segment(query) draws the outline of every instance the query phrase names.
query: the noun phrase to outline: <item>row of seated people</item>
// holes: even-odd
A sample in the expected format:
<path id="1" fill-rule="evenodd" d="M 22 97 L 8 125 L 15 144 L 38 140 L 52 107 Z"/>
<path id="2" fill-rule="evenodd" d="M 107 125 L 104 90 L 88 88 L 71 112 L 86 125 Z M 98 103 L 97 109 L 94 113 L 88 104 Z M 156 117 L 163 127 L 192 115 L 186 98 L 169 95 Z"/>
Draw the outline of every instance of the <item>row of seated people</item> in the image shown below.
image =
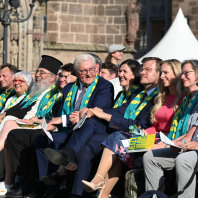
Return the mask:
<path id="1" fill-rule="evenodd" d="M 16 172 L 20 172 L 18 166 L 20 160 L 21 150 L 18 153 L 19 156 L 15 155 L 13 159 L 16 167 L 12 167 L 10 160 L 10 156 L 8 150 L 6 142 L 8 133 L 12 130 L 13 134 L 15 129 L 20 130 L 24 129 L 26 133 L 30 127 L 34 127 L 34 134 L 41 134 L 41 125 L 31 125 L 35 123 L 39 124 L 40 120 L 38 118 L 46 117 L 50 120 L 50 116 L 56 116 L 59 110 L 59 102 L 62 98 L 62 90 L 68 82 L 75 81 L 76 79 L 75 75 L 76 75 L 73 64 L 67 64 L 61 67 L 62 62 L 52 57 L 44 55 L 46 56 L 42 56 L 42 60 L 33 79 L 29 72 L 18 71 L 16 67 L 7 63 L 1 67 L 0 77 L 2 106 L 1 117 L 1 135 L 0 139 L 1 145 L 1 171 L 0 175 L 1 179 L 5 181 L 1 182 L 1 194 L 5 194 L 6 188 L 9 189 L 12 185 L 14 178 Z M 94 61 L 97 57 L 97 73 L 98 75 L 102 62 L 96 55 L 92 54 L 90 56 Z M 25 122 L 25 126 L 17 123 L 21 120 Z M 5 168 L 6 164 L 6 173 L 4 176 Z M 22 139 L 25 140 L 25 136 L 23 135 Z M 4 154 L 6 155 L 4 164 Z M 52 115 L 51 113 L 52 107 L 53 108 Z M 35 79 L 35 82 L 32 80 Z M 17 133 L 17 135 L 21 133 Z"/>
<path id="2" fill-rule="evenodd" d="M 28 194 L 35 187 L 34 183 L 36 178 L 37 168 L 39 172 L 39 187 L 45 188 L 42 182 L 43 177 L 47 181 L 53 178 L 44 176 L 55 172 L 60 176 L 68 175 L 68 171 L 72 171 L 76 170 L 73 185 L 71 192 L 64 196 L 71 197 L 81 197 L 83 193 L 83 186 L 86 191 L 90 192 L 100 189 L 98 197 L 108 197 L 119 178 L 123 162 L 132 169 L 133 163 L 134 155 L 126 154 L 120 140 L 129 138 L 133 135 L 129 131 L 129 127 L 135 125 L 141 127 L 146 135 L 162 131 L 173 139 L 184 136 L 188 130 L 194 127 L 191 133 L 195 132 L 196 124 L 196 104 L 197 100 L 196 93 L 197 87 L 196 68 L 198 65 L 196 61 L 192 60 L 181 63 L 176 60 L 172 60 L 162 61 L 158 58 L 144 58 L 142 67 L 137 61 L 131 60 L 126 60 L 120 65 L 119 72 L 120 85 L 124 88 L 118 96 L 115 103 L 113 105 L 114 91 L 112 84 L 97 75 L 100 67 L 96 64 L 96 60 L 92 55 L 86 54 L 78 56 L 73 63 L 78 77 L 76 81 L 65 86 L 63 90 L 63 96 L 61 102 L 56 103 L 55 98 L 53 98 L 55 112 L 52 119 L 48 122 L 47 130 L 52 132 L 53 142 L 42 134 L 42 129 L 18 129 L 17 121 L 9 120 L 6 121 L 1 131 L 8 134 L 5 147 L 7 163 L 11 165 L 6 166 L 6 174 L 5 183 L 12 183 L 15 175 L 23 175 L 24 180 L 32 189 L 24 189 L 20 187 L 13 191 L 7 193 L 6 197 L 43 197 L 35 192 Z M 91 160 L 103 150 L 103 154 L 96 175 L 91 182 L 87 182 L 92 164 Z M 73 127 L 86 112 L 88 118 L 80 129 L 72 130 Z M 43 120 L 38 118 L 46 116 L 37 114 L 33 119 L 27 120 L 21 120 L 28 124 L 39 123 Z M 164 144 L 160 142 L 159 138 L 155 138 L 157 143 L 152 149 L 156 149 L 165 148 Z M 40 111 L 44 114 L 46 109 L 50 109 L 48 104 Z M 190 141 L 181 137 L 179 144 Z M 184 90 L 186 90 L 190 93 L 186 95 Z M 35 150 L 37 157 L 35 157 Z"/>
<path id="3" fill-rule="evenodd" d="M 0 126 L 1 130 L 0 141 L 0 159 L 1 157 L 0 176 L 1 180 L 5 179 L 5 166 L 4 153 L 5 143 L 7 136 L 8 132 L 4 126 L 8 120 L 27 119 L 33 119 L 40 116 L 42 117 L 48 114 L 51 116 L 51 109 L 54 103 L 60 101 L 62 97 L 61 91 L 68 82 L 75 81 L 76 78 L 74 70 L 73 64 L 67 64 L 62 66 L 62 62 L 50 56 L 44 55 L 40 64 L 36 72 L 35 76 L 32 76 L 30 72 L 20 71 L 14 65 L 8 64 L 2 65 L 0 69 L 0 85 L 1 89 L 0 96 L 0 108 L 1 112 L 0 117 Z M 5 187 L 5 183 L 1 181 L 1 194 L 5 194 L 3 188 Z M 18 125 L 14 122 L 13 128 L 23 128 Z M 8 159 L 6 166 L 9 171 L 10 164 Z"/>

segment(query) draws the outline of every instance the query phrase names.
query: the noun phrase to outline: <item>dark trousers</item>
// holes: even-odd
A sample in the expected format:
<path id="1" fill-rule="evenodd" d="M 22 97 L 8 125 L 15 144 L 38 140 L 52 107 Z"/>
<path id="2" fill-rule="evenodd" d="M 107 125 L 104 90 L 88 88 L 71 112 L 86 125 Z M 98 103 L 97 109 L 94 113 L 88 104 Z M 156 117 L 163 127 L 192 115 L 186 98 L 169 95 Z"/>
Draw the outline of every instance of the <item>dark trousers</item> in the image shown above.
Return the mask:
<path id="1" fill-rule="evenodd" d="M 37 161 L 35 153 L 34 146 L 35 137 L 39 134 L 41 133 L 41 129 L 35 129 L 37 130 L 29 129 L 17 129 L 10 131 L 10 132 L 7 137 L 7 145 L 9 150 L 12 168 L 13 168 L 14 174 L 19 174 L 25 176 L 25 178 L 31 178 L 32 180 L 37 179 L 38 174 Z"/>
<path id="2" fill-rule="evenodd" d="M 82 152 L 84 152 L 85 145 L 89 143 L 93 135 L 98 134 L 103 135 L 107 134 L 107 122 L 103 121 L 102 121 L 99 119 L 93 118 L 89 118 L 91 119 L 86 120 L 82 127 L 80 129 L 73 131 L 72 135 L 65 147 L 67 147 L 71 148 L 75 151 L 77 158 L 78 159 L 81 155 Z"/>
<path id="3" fill-rule="evenodd" d="M 86 144 L 92 136 L 94 133 L 106 134 L 106 123 L 103 123 L 99 121 L 100 120 L 93 118 L 89 118 L 91 119 L 86 120 L 83 126 L 79 129 L 72 132 L 71 137 L 69 137 L 70 135 L 64 132 L 52 133 L 53 138 L 53 142 L 51 141 L 45 136 L 40 135 L 36 138 L 35 143 L 36 155 L 37 155 L 39 171 L 39 176 L 40 180 L 44 175 L 50 174 L 56 171 L 58 167 L 54 165 L 52 165 L 46 157 L 44 153 L 44 149 L 49 147 L 54 149 L 57 150 L 63 149 L 64 147 L 68 147 L 72 148 L 75 152 L 77 156 L 81 156 L 81 152 Z"/>
<path id="4" fill-rule="evenodd" d="M 97 155 L 100 160 L 100 157 L 102 152 L 102 148 L 101 144 L 105 139 L 108 135 L 109 134 L 94 134 L 83 150 L 83 151 L 78 159 L 78 168 L 76 171 L 73 186 L 72 190 L 72 194 L 80 196 L 82 196 L 83 191 L 82 180 L 88 180 L 91 170 L 94 171 L 94 176 L 95 174 L 96 169 L 97 171 L 99 160 L 95 159 Z M 92 169 L 93 164 L 95 165 L 94 169 Z"/>
<path id="5" fill-rule="evenodd" d="M 35 143 L 36 157 L 37 155 L 39 174 L 39 179 L 41 180 L 44 175 L 46 175 L 54 173 L 58 168 L 59 167 L 49 162 L 48 158 L 46 157 L 44 153 L 44 149 L 49 147 L 51 148 L 55 148 L 53 149 L 58 150 L 62 148 L 67 140 L 68 134 L 64 132 L 54 132 L 53 134 L 52 132 L 53 142 L 46 136 L 44 136 L 41 134 L 36 137 Z"/>

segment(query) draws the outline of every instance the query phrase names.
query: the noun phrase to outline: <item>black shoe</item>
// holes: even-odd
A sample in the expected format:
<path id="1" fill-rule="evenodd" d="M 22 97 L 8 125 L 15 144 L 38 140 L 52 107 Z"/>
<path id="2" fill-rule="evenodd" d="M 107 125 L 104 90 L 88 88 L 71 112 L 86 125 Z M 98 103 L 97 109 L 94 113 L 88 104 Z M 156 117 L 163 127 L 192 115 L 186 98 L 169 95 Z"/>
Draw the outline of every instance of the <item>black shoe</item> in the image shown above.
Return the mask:
<path id="1" fill-rule="evenodd" d="M 34 191 L 33 192 L 23 197 L 26 198 L 41 198 L 43 194 L 43 193 L 38 192 Z"/>
<path id="2" fill-rule="evenodd" d="M 5 197 L 12 198 L 23 198 L 23 192 L 21 187 L 19 187 L 19 188 L 13 191 L 7 192 L 5 195 Z"/>
<path id="3" fill-rule="evenodd" d="M 40 181 L 33 187 L 35 188 L 31 191 L 32 192 L 27 194 L 23 197 L 26 198 L 41 198 L 45 192 L 47 188 L 47 186 L 41 181 Z"/>
<path id="4" fill-rule="evenodd" d="M 52 174 L 54 175 L 47 175 L 42 177 L 42 181 L 47 185 L 51 186 L 52 185 L 57 185 L 62 183 L 66 177 L 67 176 L 61 176 L 57 174 Z"/>
<path id="5" fill-rule="evenodd" d="M 66 169 L 72 171 L 76 170 L 77 169 L 77 165 L 75 156 L 75 152 L 70 148 L 65 148 L 67 149 L 57 151 L 53 149 L 49 148 L 48 148 L 44 150 L 44 152 L 46 156 L 52 163 L 56 165 L 60 165 L 65 166 Z"/>

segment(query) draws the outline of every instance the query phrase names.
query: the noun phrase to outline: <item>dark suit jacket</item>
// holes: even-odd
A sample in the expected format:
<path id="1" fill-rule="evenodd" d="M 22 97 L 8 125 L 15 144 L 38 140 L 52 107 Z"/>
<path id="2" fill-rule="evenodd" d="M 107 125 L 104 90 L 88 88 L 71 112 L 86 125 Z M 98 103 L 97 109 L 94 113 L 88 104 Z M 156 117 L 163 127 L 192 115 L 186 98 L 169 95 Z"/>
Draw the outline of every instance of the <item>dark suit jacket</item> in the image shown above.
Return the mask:
<path id="1" fill-rule="evenodd" d="M 140 90 L 138 88 L 131 96 L 129 101 L 116 109 L 104 111 L 111 114 L 112 115 L 111 119 L 109 123 L 109 127 L 121 131 L 129 131 L 129 126 L 134 125 L 141 126 L 141 128 L 145 129 L 151 126 L 150 120 L 150 116 L 151 110 L 154 104 L 154 98 L 150 101 L 148 103 L 144 108 L 139 114 L 136 118 L 135 120 L 129 119 L 125 119 L 124 116 L 126 109 L 132 100 L 133 100 Z"/>
<path id="2" fill-rule="evenodd" d="M 91 108 L 98 107 L 102 109 L 106 108 L 110 108 L 113 106 L 114 98 L 114 89 L 112 84 L 108 81 L 100 77 L 99 78 L 98 82 L 91 96 L 87 105 L 87 108 Z M 63 92 L 63 97 L 60 106 L 58 114 L 58 116 L 61 116 L 63 105 L 69 91 L 74 83 L 70 83 L 64 87 Z M 67 121 L 69 120 L 67 114 Z M 69 123 L 68 124 L 69 126 Z"/>

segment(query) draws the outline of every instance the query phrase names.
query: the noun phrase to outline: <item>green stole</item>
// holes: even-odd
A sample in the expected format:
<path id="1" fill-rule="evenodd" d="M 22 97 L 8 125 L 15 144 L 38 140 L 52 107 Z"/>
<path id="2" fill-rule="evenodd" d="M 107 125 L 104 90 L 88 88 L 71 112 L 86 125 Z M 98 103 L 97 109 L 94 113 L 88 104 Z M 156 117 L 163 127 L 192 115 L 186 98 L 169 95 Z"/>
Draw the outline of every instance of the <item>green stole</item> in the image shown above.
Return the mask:
<path id="1" fill-rule="evenodd" d="M 15 105 L 15 103 L 23 97 L 25 97 L 25 94 L 26 96 L 28 91 L 24 92 L 21 96 L 18 97 L 17 95 L 13 97 L 9 104 L 6 106 L 5 111 L 9 109 Z"/>
<path id="2" fill-rule="evenodd" d="M 57 89 L 56 85 L 52 85 L 49 89 L 50 89 L 42 98 L 39 104 L 36 115 L 38 118 L 40 114 L 44 107 L 46 106 L 52 96 L 53 97 L 58 91 L 58 87 Z"/>
<path id="3" fill-rule="evenodd" d="M 194 107 L 198 100 L 198 92 L 197 90 L 195 94 L 191 99 L 189 94 L 185 97 L 184 98 L 181 105 L 178 108 L 173 119 L 170 129 L 170 131 L 168 135 L 169 139 L 173 140 L 187 133 L 187 126 L 189 118 Z"/>
<path id="4" fill-rule="evenodd" d="M 129 119 L 135 120 L 136 118 L 143 109 L 148 103 L 153 98 L 158 94 L 158 90 L 156 87 L 153 92 L 148 96 L 147 96 L 141 104 L 142 105 L 139 105 L 143 96 L 146 91 L 146 90 L 141 91 L 131 102 L 128 106 L 125 112 L 124 117 L 124 118 Z"/>
<path id="5" fill-rule="evenodd" d="M 48 113 L 49 115 L 52 109 L 54 104 L 62 99 L 63 95 L 62 96 L 62 92 L 58 92 L 55 94 L 54 95 L 44 107 L 40 113 L 39 117 L 43 117 L 47 115 Z M 50 116 L 51 115 L 47 116 L 50 117 Z"/>
<path id="6" fill-rule="evenodd" d="M 73 108 L 74 101 L 79 87 L 79 80 L 78 78 L 71 88 L 65 100 L 62 112 L 62 115 L 70 114 L 74 111 Z M 99 78 L 97 75 L 94 81 L 87 89 L 81 103 L 80 108 L 80 109 L 86 107 L 87 107 L 87 105 L 92 94 L 97 84 Z"/>
<path id="7" fill-rule="evenodd" d="M 132 93 L 140 87 L 139 85 L 134 85 L 131 89 L 127 94 L 125 98 L 125 91 L 123 90 L 120 96 L 115 103 L 114 107 L 112 108 L 116 108 L 127 102 L 129 97 L 130 97 Z"/>
<path id="8" fill-rule="evenodd" d="M 2 110 L 8 97 L 12 94 L 16 92 L 15 91 L 14 88 L 11 88 L 10 90 L 6 92 L 7 91 L 2 91 L 1 95 L 0 96 L 0 110 Z"/>
<path id="9" fill-rule="evenodd" d="M 38 99 L 38 98 L 41 94 L 41 93 L 33 97 L 32 97 L 30 93 L 23 99 L 23 100 L 21 104 L 21 105 L 24 104 L 22 108 L 26 108 Z"/>

